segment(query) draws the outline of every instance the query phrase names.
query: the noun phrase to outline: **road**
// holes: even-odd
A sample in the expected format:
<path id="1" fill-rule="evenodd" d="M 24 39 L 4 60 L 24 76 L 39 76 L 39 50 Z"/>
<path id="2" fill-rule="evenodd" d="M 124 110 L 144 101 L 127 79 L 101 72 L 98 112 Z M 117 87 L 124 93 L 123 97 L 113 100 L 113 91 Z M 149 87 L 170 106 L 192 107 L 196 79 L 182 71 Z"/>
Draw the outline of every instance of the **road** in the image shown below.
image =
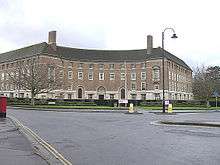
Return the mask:
<path id="1" fill-rule="evenodd" d="M 29 127 L 45 140 L 51 144 L 66 158 L 75 165 L 141 165 L 145 164 L 154 165 L 204 165 L 220 165 L 220 128 L 195 127 L 185 126 L 178 126 L 152 125 L 151 121 L 163 120 L 167 119 L 174 120 L 220 121 L 220 113 L 207 113 L 169 115 L 158 115 L 146 112 L 142 115 L 129 115 L 118 113 L 90 113 L 68 112 L 47 112 L 20 110 L 15 110 L 9 109 L 8 113 L 21 121 L 25 125 Z"/>

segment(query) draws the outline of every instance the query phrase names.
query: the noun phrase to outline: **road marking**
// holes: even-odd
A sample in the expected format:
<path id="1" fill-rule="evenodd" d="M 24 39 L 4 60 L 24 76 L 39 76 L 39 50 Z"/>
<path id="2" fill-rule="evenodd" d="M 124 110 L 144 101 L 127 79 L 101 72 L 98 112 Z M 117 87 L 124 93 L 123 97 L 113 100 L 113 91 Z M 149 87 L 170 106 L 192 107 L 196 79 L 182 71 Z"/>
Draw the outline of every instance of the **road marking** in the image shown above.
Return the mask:
<path id="1" fill-rule="evenodd" d="M 54 165 L 56 161 L 56 164 L 68 165 L 72 165 L 73 164 L 66 159 L 57 151 L 49 144 L 41 138 L 34 132 L 29 128 L 28 127 L 23 125 L 19 120 L 12 116 L 8 116 L 10 115 L 6 116 L 11 119 L 14 124 L 18 129 L 20 131 L 24 134 L 25 134 L 27 138 L 33 142 L 33 141 L 37 142 L 37 144 L 41 146 L 48 152 L 53 155 L 55 159 L 47 160 L 50 163 L 52 161 Z M 39 147 L 35 146 L 34 145 L 35 149 L 39 149 Z"/>

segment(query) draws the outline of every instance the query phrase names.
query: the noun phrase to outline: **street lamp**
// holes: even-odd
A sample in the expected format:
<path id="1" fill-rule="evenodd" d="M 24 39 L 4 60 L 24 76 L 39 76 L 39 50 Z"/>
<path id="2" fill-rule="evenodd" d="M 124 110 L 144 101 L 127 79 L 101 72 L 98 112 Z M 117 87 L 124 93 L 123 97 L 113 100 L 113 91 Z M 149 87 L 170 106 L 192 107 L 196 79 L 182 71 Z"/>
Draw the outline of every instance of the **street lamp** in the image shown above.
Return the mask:
<path id="1" fill-rule="evenodd" d="M 165 73 L 164 68 L 164 59 L 165 55 L 164 44 L 164 34 L 167 30 L 171 30 L 173 33 L 174 34 L 170 37 L 174 39 L 178 37 L 177 36 L 174 29 L 169 27 L 170 28 L 165 28 L 162 33 L 162 49 L 163 53 L 162 60 L 162 66 L 163 80 L 162 86 L 163 90 L 163 104 L 162 102 L 163 106 L 163 113 L 165 113 L 165 94 L 164 90 L 165 86 L 164 88 L 165 85 L 164 74 L 165 76 L 164 71 Z"/>

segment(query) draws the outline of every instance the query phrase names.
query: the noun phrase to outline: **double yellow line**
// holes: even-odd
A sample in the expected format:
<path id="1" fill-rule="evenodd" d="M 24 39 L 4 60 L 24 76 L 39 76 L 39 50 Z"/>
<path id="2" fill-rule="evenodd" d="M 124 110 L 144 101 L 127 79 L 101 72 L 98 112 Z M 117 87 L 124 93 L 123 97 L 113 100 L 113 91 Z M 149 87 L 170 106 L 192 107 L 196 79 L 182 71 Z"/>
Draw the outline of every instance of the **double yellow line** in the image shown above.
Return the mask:
<path id="1" fill-rule="evenodd" d="M 55 164 L 66 165 L 71 165 L 73 164 L 66 159 L 57 151 L 49 144 L 41 138 L 34 132 L 29 128 L 28 127 L 23 125 L 19 120 L 12 116 L 6 116 L 10 119 L 11 119 L 14 124 L 18 129 L 21 133 L 22 133 L 31 141 L 36 144 L 40 145 L 42 147 L 50 154 L 56 159 L 52 160 L 48 160 L 47 159 L 48 163 L 52 164 L 50 163 L 54 164 L 55 161 L 57 163 Z M 37 148 L 39 148 L 40 147 L 36 147 L 36 145 L 33 146 Z"/>

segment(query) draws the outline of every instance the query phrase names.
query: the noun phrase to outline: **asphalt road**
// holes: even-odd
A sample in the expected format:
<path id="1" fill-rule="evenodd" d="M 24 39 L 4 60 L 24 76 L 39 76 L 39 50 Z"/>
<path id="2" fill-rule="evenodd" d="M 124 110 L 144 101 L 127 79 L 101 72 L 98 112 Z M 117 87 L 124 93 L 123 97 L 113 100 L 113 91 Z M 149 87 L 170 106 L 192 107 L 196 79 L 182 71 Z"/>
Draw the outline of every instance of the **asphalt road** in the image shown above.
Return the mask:
<path id="1" fill-rule="evenodd" d="M 220 121 L 220 113 L 186 114 L 170 115 L 157 115 L 145 112 L 143 115 L 129 115 L 117 113 L 97 113 L 59 112 L 47 112 L 20 110 L 10 110 L 9 108 L 8 113 L 21 121 L 25 125 L 29 127 L 44 139 L 55 147 L 61 154 L 75 165 L 142 165 L 146 164 L 153 165 L 209 165 L 220 165 L 220 128 L 195 127 L 185 126 L 175 126 L 155 125 L 149 124 L 153 121 L 169 119 L 174 120 Z"/>

